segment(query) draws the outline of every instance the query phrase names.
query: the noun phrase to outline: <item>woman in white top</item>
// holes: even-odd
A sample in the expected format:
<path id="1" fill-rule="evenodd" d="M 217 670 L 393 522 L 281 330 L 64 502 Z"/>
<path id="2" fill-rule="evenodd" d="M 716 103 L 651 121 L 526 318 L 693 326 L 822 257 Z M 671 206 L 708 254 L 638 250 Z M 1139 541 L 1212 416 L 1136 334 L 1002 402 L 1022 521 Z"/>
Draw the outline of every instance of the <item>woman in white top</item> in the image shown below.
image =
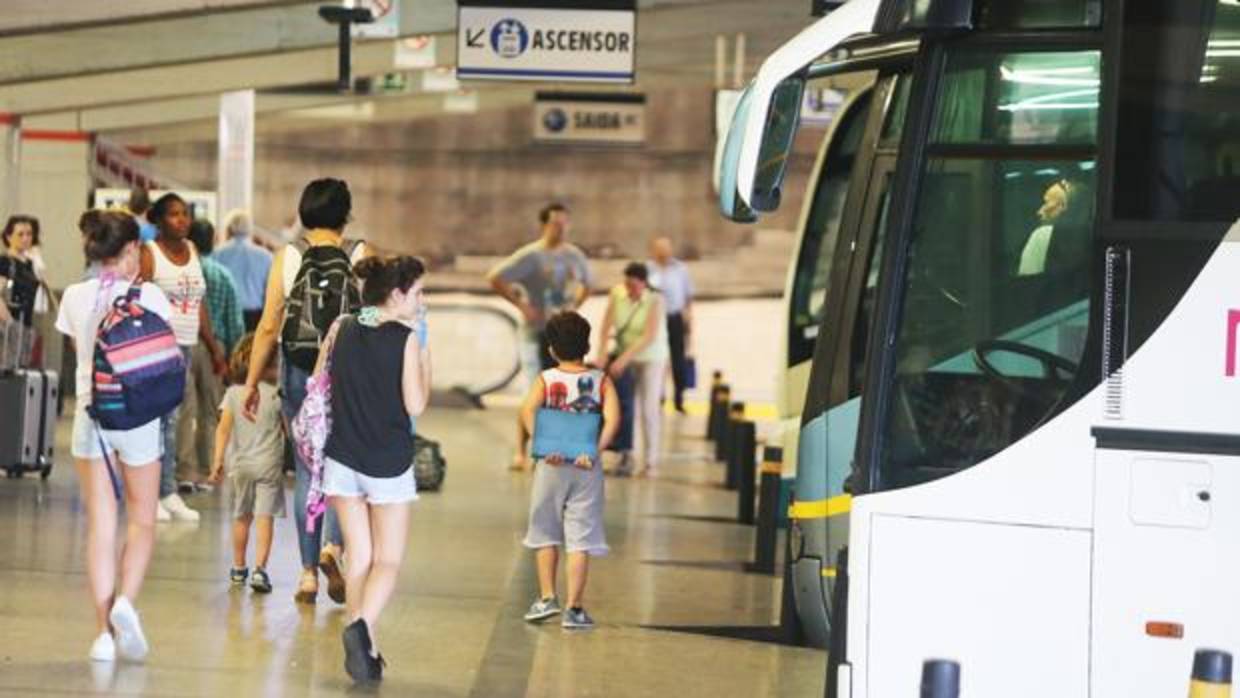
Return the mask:
<path id="1" fill-rule="evenodd" d="M 90 653 L 91 660 L 112 662 L 118 654 L 129 660 L 141 660 L 149 649 L 132 603 L 139 593 L 152 554 L 159 482 L 160 431 L 158 419 L 128 431 L 99 431 L 85 412 L 91 401 L 91 375 L 95 338 L 100 323 L 115 299 L 127 293 L 139 270 L 139 228 L 130 214 L 114 211 L 87 211 L 79 221 L 87 259 L 100 265 L 99 276 L 66 288 L 55 327 L 72 340 L 76 353 L 76 402 L 71 446 L 87 516 L 87 556 L 88 576 L 98 632 Z M 122 480 L 127 513 L 125 543 L 120 557 L 118 589 L 116 545 L 117 541 L 118 503 L 104 457 L 104 447 L 114 454 L 118 478 Z M 168 320 L 172 311 L 164 293 L 154 285 L 144 282 L 139 302 L 144 308 Z"/>
<path id="2" fill-rule="evenodd" d="M 622 422 L 620 431 L 610 447 L 621 452 L 621 460 L 614 473 L 624 477 L 630 473 L 634 426 L 640 423 L 643 443 L 643 466 L 638 475 L 652 474 L 660 457 L 662 416 L 662 388 L 669 355 L 666 316 L 661 295 L 649 287 L 647 266 L 633 261 L 624 269 L 624 281 L 611 289 L 602 325 L 598 365 L 606 366 L 615 383 L 621 403 Z M 608 354 L 608 347 L 614 340 L 614 349 Z"/>
<path id="3" fill-rule="evenodd" d="M 156 240 L 141 247 L 141 274 L 160 288 L 167 296 L 172 308 L 170 323 L 185 356 L 185 364 L 189 367 L 192 348 L 201 340 L 210 351 L 216 374 L 223 375 L 227 368 L 226 353 L 213 334 L 205 300 L 206 288 L 201 265 L 194 247 L 187 239 L 191 221 L 188 207 L 182 198 L 172 192 L 157 199 L 148 212 L 148 218 L 158 229 Z M 177 493 L 176 478 L 176 435 L 180 411 L 179 407 L 162 420 L 163 440 L 163 454 L 161 459 L 160 520 L 173 518 L 197 522 L 199 514 L 188 507 Z"/>

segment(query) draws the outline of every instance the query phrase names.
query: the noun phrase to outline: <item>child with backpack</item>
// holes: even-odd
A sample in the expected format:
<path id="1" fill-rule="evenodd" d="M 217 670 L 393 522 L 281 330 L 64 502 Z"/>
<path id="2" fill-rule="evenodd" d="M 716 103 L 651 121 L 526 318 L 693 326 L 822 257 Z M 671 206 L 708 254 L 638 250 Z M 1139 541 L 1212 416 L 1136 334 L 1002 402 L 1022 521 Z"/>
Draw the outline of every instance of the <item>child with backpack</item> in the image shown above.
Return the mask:
<path id="1" fill-rule="evenodd" d="M 81 216 L 79 224 L 87 260 L 100 265 L 98 277 L 69 286 L 64 293 L 55 327 L 72 340 L 76 353 L 76 398 L 71 447 L 87 517 L 87 571 L 98 632 L 88 655 L 93 661 L 112 662 L 118 657 L 140 662 L 150 650 L 134 605 L 152 555 L 161 470 L 160 416 L 183 396 L 185 368 L 169 322 L 172 310 L 165 294 L 154 284 L 131 285 L 139 275 L 139 226 L 127 212 L 91 210 Z M 122 489 L 127 516 L 126 534 L 118 569 L 116 552 L 118 513 Z"/>
<path id="2" fill-rule="evenodd" d="M 216 485 L 223 479 L 226 458 L 229 462 L 229 474 L 233 482 L 233 541 L 234 561 L 229 577 L 234 586 L 244 586 L 248 576 L 251 590 L 266 594 L 273 590 L 266 568 L 272 544 L 275 517 L 283 517 L 285 509 L 283 474 L 284 434 L 276 386 L 275 361 L 269 361 L 263 372 L 263 381 L 259 387 L 262 399 L 256 421 L 239 419 L 245 394 L 241 384 L 248 372 L 254 335 L 246 335 L 238 344 L 230 360 L 230 372 L 234 385 L 227 390 L 220 408 L 220 417 L 215 436 L 215 448 L 210 481 Z M 254 573 L 250 575 L 246 559 L 251 524 L 257 529 Z"/>
<path id="3" fill-rule="evenodd" d="M 620 409 L 613 383 L 603 371 L 585 366 L 591 328 L 587 321 L 574 311 L 564 311 L 550 318 L 545 329 L 550 351 L 558 365 L 541 373 L 530 389 L 520 412 L 527 433 L 533 434 L 535 457 L 542 456 L 536 466 L 525 546 L 535 551 L 540 593 L 523 618 L 536 624 L 563 612 L 561 624 L 564 629 L 589 630 L 595 623 L 583 606 L 590 557 L 608 553 L 603 524 L 604 476 L 598 455 L 610 444 L 620 426 Z M 567 611 L 560 606 L 555 589 L 560 546 L 567 551 Z M 543 441 L 570 442 L 595 441 L 578 447 L 577 454 L 558 452 L 541 453 Z M 575 414 L 567 419 L 553 419 L 549 411 Z M 585 434 L 547 433 L 549 429 L 564 432 L 589 429 Z M 601 415 L 601 420 L 583 420 L 588 415 Z"/>
<path id="4" fill-rule="evenodd" d="M 350 218 L 351 195 L 345 181 L 327 178 L 311 181 L 302 192 L 298 213 L 305 233 L 274 256 L 268 279 L 264 307 L 255 335 L 242 412 L 244 418 L 254 422 L 264 399 L 259 387 L 264 369 L 275 354 L 278 343 L 282 348 L 280 378 L 281 411 L 288 427 L 306 399 L 306 384 L 314 368 L 324 336 L 338 315 L 357 312 L 361 305 L 360 289 L 352 267 L 371 253 L 367 245 L 344 237 L 344 229 Z M 311 478 L 307 464 L 295 453 L 296 477 L 294 508 L 303 572 L 294 598 L 303 604 L 317 601 L 320 570 L 327 579 L 328 596 L 337 603 L 345 602 L 345 582 L 340 570 L 342 538 L 334 511 L 329 508 L 322 522 L 308 530 L 306 523 L 306 504 Z"/>

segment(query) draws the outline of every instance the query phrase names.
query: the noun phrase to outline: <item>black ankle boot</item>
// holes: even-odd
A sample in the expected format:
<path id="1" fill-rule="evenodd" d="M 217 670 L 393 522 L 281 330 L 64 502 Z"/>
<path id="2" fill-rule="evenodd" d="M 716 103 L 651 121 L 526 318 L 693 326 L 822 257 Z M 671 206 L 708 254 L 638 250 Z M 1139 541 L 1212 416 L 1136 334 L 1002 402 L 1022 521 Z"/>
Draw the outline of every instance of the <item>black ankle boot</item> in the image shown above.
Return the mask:
<path id="1" fill-rule="evenodd" d="M 372 642 L 367 625 L 362 619 L 358 619 L 345 628 L 342 636 L 345 653 L 345 669 L 352 680 L 359 683 L 379 681 L 382 677 L 382 659 L 371 656 Z"/>

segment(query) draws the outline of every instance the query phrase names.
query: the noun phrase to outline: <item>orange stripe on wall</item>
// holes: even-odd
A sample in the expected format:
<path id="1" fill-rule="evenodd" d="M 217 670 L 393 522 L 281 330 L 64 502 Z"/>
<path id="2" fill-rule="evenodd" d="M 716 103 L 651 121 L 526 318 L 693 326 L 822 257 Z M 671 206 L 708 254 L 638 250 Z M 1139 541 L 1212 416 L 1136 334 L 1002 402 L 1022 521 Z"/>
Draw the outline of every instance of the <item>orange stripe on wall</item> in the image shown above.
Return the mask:
<path id="1" fill-rule="evenodd" d="M 80 131 L 26 129 L 22 131 L 22 139 L 27 140 L 57 141 L 66 142 L 89 142 L 92 137 L 92 133 Z"/>

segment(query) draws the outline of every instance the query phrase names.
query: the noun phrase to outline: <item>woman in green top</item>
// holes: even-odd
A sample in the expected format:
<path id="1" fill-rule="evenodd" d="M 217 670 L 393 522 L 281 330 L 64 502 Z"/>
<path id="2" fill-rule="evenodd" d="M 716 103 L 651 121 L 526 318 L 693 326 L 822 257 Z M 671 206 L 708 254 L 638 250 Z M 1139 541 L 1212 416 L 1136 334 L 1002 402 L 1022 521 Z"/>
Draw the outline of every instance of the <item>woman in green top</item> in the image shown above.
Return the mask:
<path id="1" fill-rule="evenodd" d="M 611 448 L 621 452 L 621 460 L 615 471 L 616 475 L 627 476 L 632 469 L 633 427 L 636 422 L 641 424 L 643 447 L 643 465 L 639 475 L 649 475 L 657 465 L 660 451 L 662 389 L 669 355 L 664 306 L 660 295 L 648 286 L 648 272 L 645 264 L 634 262 L 625 267 L 624 281 L 611 289 L 607 308 L 602 323 L 602 340 L 597 361 L 600 366 L 605 366 L 616 383 L 617 393 L 621 400 L 622 426 Z"/>

